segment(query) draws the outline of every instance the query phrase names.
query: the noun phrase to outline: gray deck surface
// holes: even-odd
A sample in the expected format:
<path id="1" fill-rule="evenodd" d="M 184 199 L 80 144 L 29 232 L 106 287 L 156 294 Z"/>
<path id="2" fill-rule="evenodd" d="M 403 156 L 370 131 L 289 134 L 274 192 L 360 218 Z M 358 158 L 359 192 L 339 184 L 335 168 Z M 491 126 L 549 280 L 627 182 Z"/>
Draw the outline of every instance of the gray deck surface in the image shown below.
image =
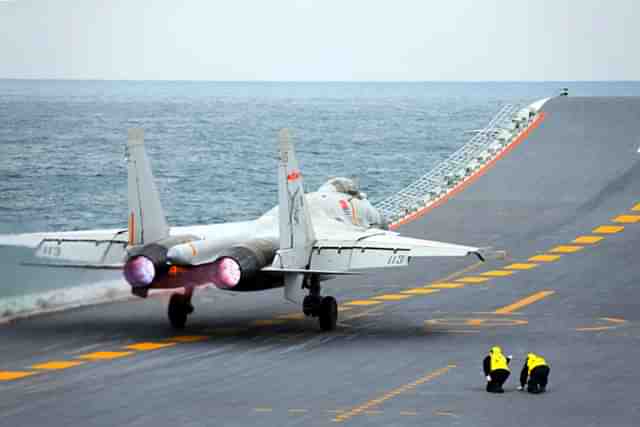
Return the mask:
<path id="1" fill-rule="evenodd" d="M 279 315 L 299 312 L 299 308 L 282 301 L 282 291 L 236 295 L 201 292 L 195 299 L 196 310 L 184 334 L 207 338 L 109 360 L 91 361 L 72 368 L 40 373 L 23 379 L 0 382 L 0 426 L 205 426 L 288 425 L 320 426 L 341 423 L 346 425 L 565 426 L 631 426 L 640 424 L 640 302 L 640 223 L 623 223 L 624 229 L 573 253 L 562 254 L 560 259 L 481 283 L 369 306 L 358 306 L 342 313 L 338 331 L 322 334 L 314 320 L 273 321 Z M 449 283 L 527 259 L 586 235 L 620 215 L 640 215 L 630 209 L 640 201 L 640 98 L 555 98 L 544 107 L 546 116 L 541 126 L 472 185 L 440 207 L 399 230 L 405 235 L 506 249 L 511 259 L 480 264 L 474 259 L 416 261 L 406 269 L 326 282 L 325 291 L 343 302 L 396 293 L 442 280 Z M 98 351 L 122 351 L 126 345 L 144 342 L 161 342 L 177 335 L 167 326 L 165 297 L 84 308 L 33 318 L 0 327 L 0 371 L 17 371 L 38 363 L 71 360 L 80 355 Z M 514 356 L 513 371 L 503 396 L 485 393 L 481 362 L 489 347 L 497 344 Z M 541 352 L 552 365 L 548 394 L 532 395 L 514 390 L 526 351 Z M 556 292 L 507 314 L 492 312 L 541 291 Z"/>

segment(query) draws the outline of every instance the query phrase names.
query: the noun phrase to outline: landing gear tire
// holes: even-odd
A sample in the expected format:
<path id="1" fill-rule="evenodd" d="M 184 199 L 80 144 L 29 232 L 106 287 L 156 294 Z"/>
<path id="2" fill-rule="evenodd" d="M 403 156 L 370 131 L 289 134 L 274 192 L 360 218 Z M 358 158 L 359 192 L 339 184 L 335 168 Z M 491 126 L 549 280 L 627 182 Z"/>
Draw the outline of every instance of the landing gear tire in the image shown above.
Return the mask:
<path id="1" fill-rule="evenodd" d="M 171 326 L 176 329 L 184 329 L 188 315 L 193 312 L 193 307 L 189 299 L 184 295 L 176 293 L 171 296 L 168 307 L 168 315 Z"/>
<path id="2" fill-rule="evenodd" d="M 303 301 L 303 312 L 305 316 L 318 316 L 318 311 L 321 304 L 322 298 L 316 295 L 307 295 Z"/>
<path id="3" fill-rule="evenodd" d="M 338 310 L 337 303 L 334 297 L 330 296 L 325 296 L 321 301 L 319 307 L 319 322 L 321 330 L 326 331 L 333 331 L 336 327 L 338 316 Z"/>

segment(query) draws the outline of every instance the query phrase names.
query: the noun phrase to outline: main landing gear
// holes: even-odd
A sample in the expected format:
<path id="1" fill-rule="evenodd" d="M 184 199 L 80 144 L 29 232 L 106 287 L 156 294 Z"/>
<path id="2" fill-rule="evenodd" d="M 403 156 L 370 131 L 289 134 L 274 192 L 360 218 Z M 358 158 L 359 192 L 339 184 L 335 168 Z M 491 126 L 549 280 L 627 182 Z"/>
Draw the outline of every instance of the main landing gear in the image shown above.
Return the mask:
<path id="1" fill-rule="evenodd" d="M 312 275 L 310 279 L 306 278 L 303 284 L 303 288 L 309 289 L 309 294 L 303 299 L 303 313 L 307 316 L 318 317 L 320 328 L 324 331 L 330 331 L 336 328 L 338 316 L 338 309 L 336 299 L 331 296 L 322 297 L 320 294 L 321 288 L 318 275 Z"/>
<path id="2" fill-rule="evenodd" d="M 171 296 L 168 307 L 168 315 L 171 326 L 177 329 L 182 329 L 184 328 L 189 314 L 193 313 L 194 309 L 193 305 L 191 303 L 191 299 L 193 290 L 186 289 L 184 294 L 179 293 L 175 293 Z"/>

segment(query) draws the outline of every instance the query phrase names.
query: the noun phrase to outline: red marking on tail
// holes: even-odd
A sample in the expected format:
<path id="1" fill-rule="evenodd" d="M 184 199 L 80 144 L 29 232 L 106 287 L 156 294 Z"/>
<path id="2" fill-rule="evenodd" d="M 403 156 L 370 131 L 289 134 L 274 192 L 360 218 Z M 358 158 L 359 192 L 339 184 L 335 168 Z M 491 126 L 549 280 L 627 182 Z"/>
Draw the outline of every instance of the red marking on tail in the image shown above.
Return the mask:
<path id="1" fill-rule="evenodd" d="M 299 171 L 295 170 L 296 171 L 293 171 L 287 175 L 287 180 L 290 181 L 294 181 L 300 178 L 301 177 L 301 173 Z"/>

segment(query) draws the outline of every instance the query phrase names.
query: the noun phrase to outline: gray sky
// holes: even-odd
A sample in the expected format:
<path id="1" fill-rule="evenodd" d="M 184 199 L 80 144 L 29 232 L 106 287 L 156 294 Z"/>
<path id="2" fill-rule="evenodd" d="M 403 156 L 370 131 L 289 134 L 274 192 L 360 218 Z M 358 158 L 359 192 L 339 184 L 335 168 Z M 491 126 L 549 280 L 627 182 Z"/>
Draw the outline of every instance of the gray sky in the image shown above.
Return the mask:
<path id="1" fill-rule="evenodd" d="M 446 0 L 442 1 L 416 0 L 227 0 L 0 0 L 0 78 L 178 79 L 194 80 L 640 80 L 640 56 L 637 51 L 640 38 L 640 2 L 633 0 L 598 1 L 594 0 Z"/>

